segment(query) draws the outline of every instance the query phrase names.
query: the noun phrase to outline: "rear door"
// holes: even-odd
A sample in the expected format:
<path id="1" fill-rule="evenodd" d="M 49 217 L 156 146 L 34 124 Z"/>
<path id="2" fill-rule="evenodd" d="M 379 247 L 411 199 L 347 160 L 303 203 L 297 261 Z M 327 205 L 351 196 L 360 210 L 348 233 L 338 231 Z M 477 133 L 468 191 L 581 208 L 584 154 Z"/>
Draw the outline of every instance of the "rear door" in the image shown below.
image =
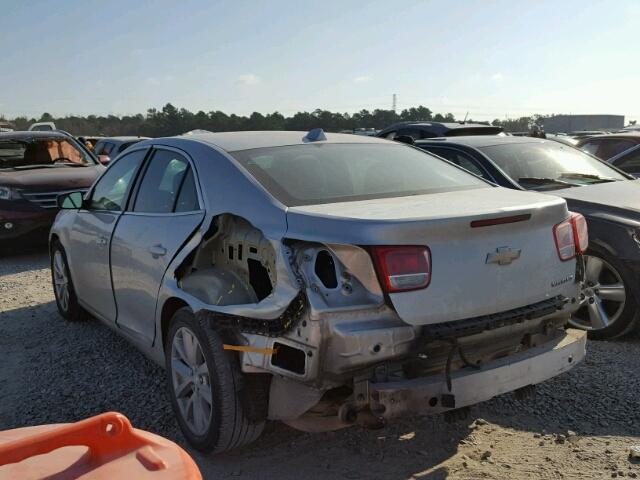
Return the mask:
<path id="1" fill-rule="evenodd" d="M 167 267 L 177 252 L 203 220 L 204 214 L 193 164 L 182 151 L 162 147 L 156 149 L 148 162 L 127 210 L 122 216 L 115 230 L 111 251 L 111 270 L 118 313 L 117 324 L 129 334 L 145 344 L 152 344 L 156 325 L 154 321 L 158 291 Z"/>
<path id="2" fill-rule="evenodd" d="M 74 280 L 74 287 L 81 302 L 89 309 L 107 321 L 116 321 L 116 310 L 109 268 L 109 247 L 114 229 L 124 209 L 132 185 L 145 157 L 147 150 L 137 150 L 124 156 L 106 170 L 89 194 L 83 209 L 79 210 L 75 218 L 68 244 L 64 246 L 69 250 L 70 266 Z"/>

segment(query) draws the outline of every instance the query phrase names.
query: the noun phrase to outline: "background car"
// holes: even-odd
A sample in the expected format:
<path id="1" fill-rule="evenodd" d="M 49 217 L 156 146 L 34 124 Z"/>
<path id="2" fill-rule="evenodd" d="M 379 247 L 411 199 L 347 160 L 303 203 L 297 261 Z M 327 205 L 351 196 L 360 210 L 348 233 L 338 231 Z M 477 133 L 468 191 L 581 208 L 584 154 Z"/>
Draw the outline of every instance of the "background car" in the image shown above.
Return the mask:
<path id="1" fill-rule="evenodd" d="M 92 151 L 97 143 L 98 143 L 98 141 L 104 138 L 104 136 L 94 135 L 76 135 L 76 137 L 78 141 L 86 146 Z"/>
<path id="2" fill-rule="evenodd" d="M 416 146 L 439 156 L 499 185 L 515 189 L 548 192 L 566 199 L 570 209 L 585 216 L 589 226 L 590 248 L 585 256 L 586 266 L 585 292 L 581 300 L 582 308 L 573 316 L 572 325 L 588 330 L 591 337 L 598 339 L 621 336 L 637 327 L 639 316 L 637 311 L 640 300 L 640 186 L 632 177 L 579 150 L 554 141 L 522 137 L 478 137 L 445 138 L 415 142 Z"/>
<path id="3" fill-rule="evenodd" d="M 33 132 L 0 133 L 0 241 L 14 240 L 28 235 L 33 238 L 44 238 L 58 211 L 56 199 L 59 194 L 71 191 L 86 191 L 104 169 L 73 137 L 61 132 Z"/>
<path id="4" fill-rule="evenodd" d="M 581 140 L 577 143 L 576 147 L 603 160 L 607 160 L 639 144 L 640 144 L 640 133 L 619 133 L 612 134 L 592 136 Z"/>
<path id="5" fill-rule="evenodd" d="M 129 147 L 139 142 L 148 138 L 149 137 L 122 136 L 117 137 L 104 137 L 98 139 L 93 148 L 95 155 L 97 155 L 100 163 L 107 164 L 119 154 Z"/>
<path id="6" fill-rule="evenodd" d="M 411 137 L 415 140 L 419 139 L 449 136 L 474 135 L 495 135 L 503 131 L 503 127 L 481 124 L 465 123 L 461 122 L 453 123 L 444 123 L 425 121 L 421 122 L 402 122 L 394 124 L 380 131 L 376 136 L 381 138 L 392 139 L 402 136 L 406 136 Z"/>
<path id="7" fill-rule="evenodd" d="M 0 132 L 10 132 L 15 130 L 15 127 L 12 123 L 4 121 L 0 121 Z"/>
<path id="8" fill-rule="evenodd" d="M 219 452 L 252 442 L 260 435 L 267 417 L 307 431 L 326 431 L 351 425 L 377 423 L 404 413 L 438 413 L 470 405 L 502 393 L 538 383 L 573 367 L 584 356 L 585 332 L 563 329 L 578 300 L 580 273 L 577 260 L 587 244 L 586 224 L 581 215 L 569 213 L 563 199 L 499 188 L 455 166 L 406 145 L 365 136 L 312 132 L 231 132 L 156 139 L 138 143 L 120 155 L 84 197 L 74 192 L 60 198 L 63 209 L 51 231 L 52 281 L 59 311 L 63 317 L 78 321 L 87 310 L 127 338 L 166 369 L 173 407 L 184 436 L 199 450 Z"/>
<path id="9" fill-rule="evenodd" d="M 28 131 L 53 131 L 57 130 L 56 126 L 54 122 L 36 122 L 38 123 L 34 123 L 29 126 Z"/>

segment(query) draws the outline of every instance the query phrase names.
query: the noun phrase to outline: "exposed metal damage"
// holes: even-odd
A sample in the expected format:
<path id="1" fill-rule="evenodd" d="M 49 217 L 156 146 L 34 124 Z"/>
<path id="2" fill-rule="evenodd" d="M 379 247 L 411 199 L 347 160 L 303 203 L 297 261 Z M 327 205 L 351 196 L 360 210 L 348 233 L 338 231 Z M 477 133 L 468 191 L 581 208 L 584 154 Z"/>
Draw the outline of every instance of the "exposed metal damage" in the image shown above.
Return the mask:
<path id="1" fill-rule="evenodd" d="M 252 351 L 239 351 L 241 370 L 248 376 L 271 374 L 268 418 L 282 420 L 297 428 L 310 431 L 332 430 L 356 423 L 370 425 L 409 409 L 424 413 L 451 410 L 467 404 L 474 396 L 463 390 L 470 387 L 466 378 L 485 364 L 503 357 L 502 368 L 514 363 L 530 349 L 552 348 L 566 337 L 563 327 L 568 315 L 557 315 L 565 303 L 564 299 L 550 299 L 542 304 L 479 321 L 455 322 L 459 328 L 448 328 L 446 324 L 437 324 L 429 327 L 410 325 L 401 320 L 382 292 L 371 257 L 366 248 L 341 244 L 328 244 L 290 239 L 281 241 L 266 238 L 262 232 L 237 215 L 225 214 L 214 218 L 212 232 L 197 248 L 178 283 L 183 290 L 207 305 L 196 314 L 214 329 L 227 332 L 235 343 L 252 347 Z M 416 390 L 430 395 L 420 402 L 412 392 Z M 444 375 L 449 389 L 442 390 Z M 256 350 L 275 352 L 269 356 Z"/>

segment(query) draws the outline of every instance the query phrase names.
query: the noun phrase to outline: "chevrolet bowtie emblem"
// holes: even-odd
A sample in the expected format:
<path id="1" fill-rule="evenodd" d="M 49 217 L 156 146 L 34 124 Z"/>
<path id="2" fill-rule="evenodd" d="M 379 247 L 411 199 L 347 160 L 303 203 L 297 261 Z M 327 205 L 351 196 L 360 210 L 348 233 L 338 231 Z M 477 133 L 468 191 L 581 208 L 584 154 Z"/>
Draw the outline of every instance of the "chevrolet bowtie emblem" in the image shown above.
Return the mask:
<path id="1" fill-rule="evenodd" d="M 485 263 L 488 264 L 495 263 L 501 265 L 507 265 L 520 257 L 521 251 L 520 249 L 513 249 L 506 246 L 497 248 L 495 253 L 488 253 L 486 259 Z"/>

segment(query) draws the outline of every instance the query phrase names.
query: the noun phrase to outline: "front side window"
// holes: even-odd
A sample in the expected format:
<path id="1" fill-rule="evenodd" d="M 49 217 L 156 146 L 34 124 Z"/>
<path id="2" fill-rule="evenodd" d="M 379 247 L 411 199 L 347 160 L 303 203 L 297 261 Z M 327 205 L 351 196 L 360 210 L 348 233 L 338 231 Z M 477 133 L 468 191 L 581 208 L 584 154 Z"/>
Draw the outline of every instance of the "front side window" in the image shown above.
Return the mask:
<path id="1" fill-rule="evenodd" d="M 94 163 L 87 154 L 67 138 L 33 138 L 25 140 L 0 140 L 0 169 L 9 169 L 20 170 L 40 168 L 80 167 L 94 165 Z"/>
<path id="2" fill-rule="evenodd" d="M 609 140 L 608 139 L 603 141 L 601 148 L 598 152 L 598 156 L 603 159 L 607 160 L 629 149 L 636 145 L 636 143 L 632 141 L 626 140 L 615 139 Z"/>
<path id="3" fill-rule="evenodd" d="M 138 150 L 122 157 L 112 164 L 108 168 L 95 185 L 88 203 L 89 209 L 96 210 L 119 211 L 123 210 L 128 192 L 137 170 L 142 163 L 144 159 L 146 151 L 142 150 Z"/>
<path id="4" fill-rule="evenodd" d="M 476 175 L 483 177 L 487 177 L 484 171 L 476 164 L 475 160 L 465 153 L 458 150 L 447 148 L 433 148 L 429 147 L 428 150 L 443 158 L 444 158 Z"/>
<path id="5" fill-rule="evenodd" d="M 152 213 L 169 213 L 173 212 L 179 192 L 182 187 L 189 169 L 189 163 L 182 155 L 166 150 L 158 150 L 151 159 L 141 183 L 136 198 L 133 210 L 137 212 Z"/>
<path id="6" fill-rule="evenodd" d="M 525 188 L 535 189 L 563 188 L 607 181 L 622 180 L 627 178 L 603 162 L 598 160 L 575 148 L 553 141 L 540 141 L 528 143 L 506 143 L 478 148 L 502 169 L 511 178 Z"/>
<path id="7" fill-rule="evenodd" d="M 616 161 L 615 166 L 624 171 L 630 174 L 636 174 L 640 173 L 640 148 L 636 148 L 634 151 L 627 154 L 617 162 Z"/>
<path id="8" fill-rule="evenodd" d="M 276 198 L 287 206 L 306 205 L 408 196 L 473 188 L 489 187 L 486 182 L 421 150 L 403 144 L 315 144 L 263 148 L 232 152 L 232 156 Z"/>

